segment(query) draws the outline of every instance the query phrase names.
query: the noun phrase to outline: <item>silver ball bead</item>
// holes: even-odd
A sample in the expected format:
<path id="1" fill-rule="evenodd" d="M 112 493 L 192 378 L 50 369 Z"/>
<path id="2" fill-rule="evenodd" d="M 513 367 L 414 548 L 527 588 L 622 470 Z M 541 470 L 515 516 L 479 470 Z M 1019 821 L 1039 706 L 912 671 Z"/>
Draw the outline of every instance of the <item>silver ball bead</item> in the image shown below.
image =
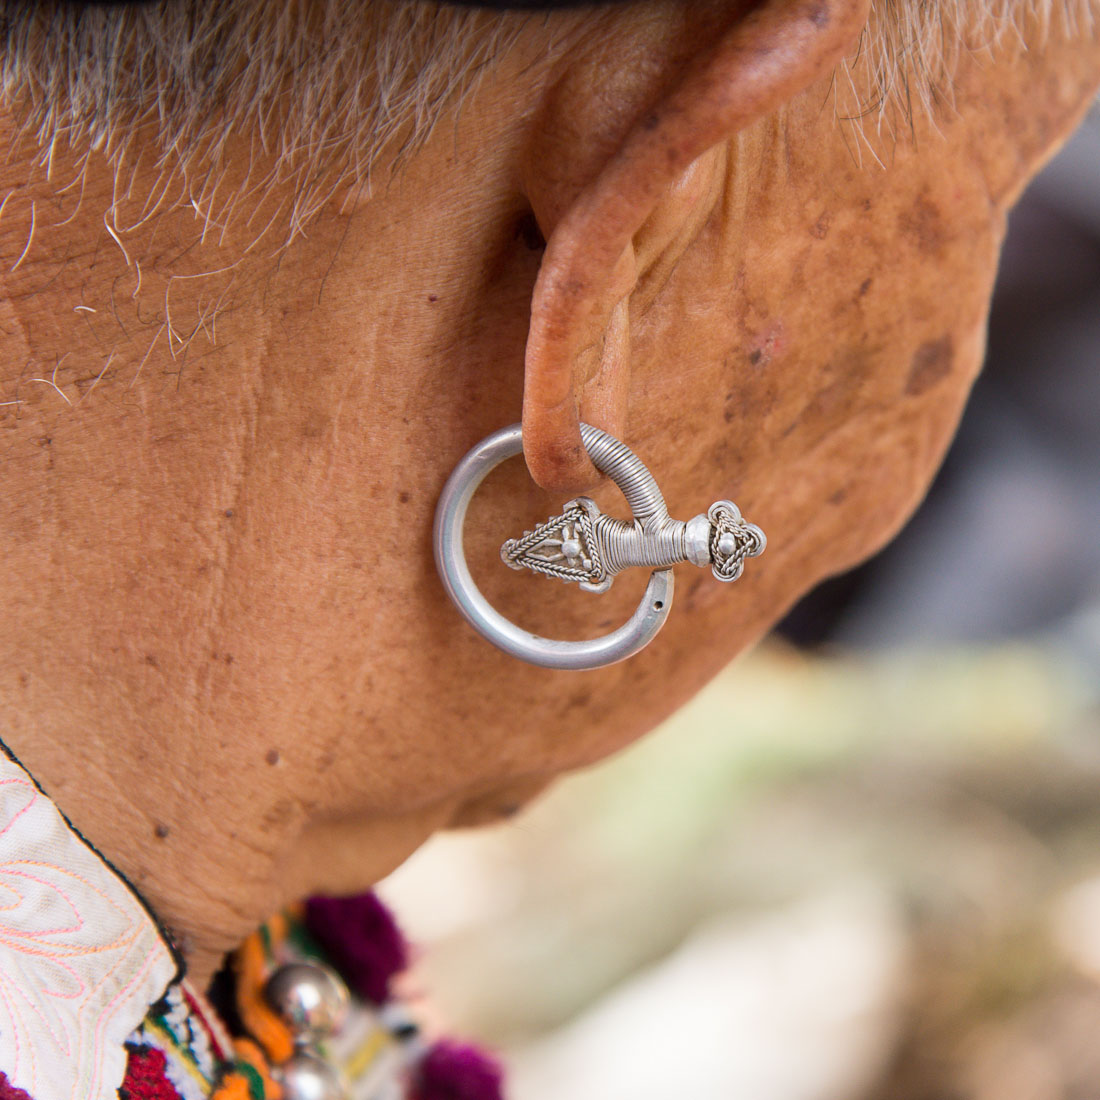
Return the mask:
<path id="1" fill-rule="evenodd" d="M 298 1051 L 287 1061 L 272 1071 L 283 1088 L 283 1100 L 346 1100 L 348 1091 L 344 1078 L 338 1070 L 317 1056 L 304 1051 Z"/>
<path id="2" fill-rule="evenodd" d="M 266 1000 L 292 1031 L 297 1042 L 310 1043 L 333 1034 L 343 1026 L 347 1018 L 349 1007 L 349 993 L 346 985 L 332 969 L 320 963 L 293 963 L 282 967 L 272 974 L 264 990 Z"/>
<path id="3" fill-rule="evenodd" d="M 729 533 L 724 533 L 719 537 L 717 545 L 718 551 L 723 557 L 728 558 L 736 551 L 738 545 L 736 537 Z"/>

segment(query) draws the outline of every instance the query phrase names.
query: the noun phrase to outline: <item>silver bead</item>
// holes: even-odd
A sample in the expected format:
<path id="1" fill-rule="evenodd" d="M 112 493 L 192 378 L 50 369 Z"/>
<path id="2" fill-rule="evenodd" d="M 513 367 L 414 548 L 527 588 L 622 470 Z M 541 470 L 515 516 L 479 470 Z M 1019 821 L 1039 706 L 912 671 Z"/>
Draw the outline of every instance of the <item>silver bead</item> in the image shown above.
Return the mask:
<path id="1" fill-rule="evenodd" d="M 289 1027 L 298 1043 L 311 1043 L 331 1035 L 340 1029 L 346 1021 L 349 1007 L 349 995 L 347 987 L 340 977 L 328 967 L 319 963 L 293 963 L 282 967 L 273 973 L 265 987 L 265 997 L 270 1005 Z"/>
<path id="2" fill-rule="evenodd" d="M 700 514 L 687 521 L 684 532 L 684 554 L 687 560 L 697 566 L 705 566 L 711 563 L 710 541 L 712 528 L 711 523 L 706 515 Z"/>
<path id="3" fill-rule="evenodd" d="M 286 1062 L 274 1069 L 273 1073 L 283 1090 L 283 1100 L 346 1100 L 348 1089 L 342 1074 L 334 1067 L 315 1055 L 305 1051 L 298 1051 Z"/>

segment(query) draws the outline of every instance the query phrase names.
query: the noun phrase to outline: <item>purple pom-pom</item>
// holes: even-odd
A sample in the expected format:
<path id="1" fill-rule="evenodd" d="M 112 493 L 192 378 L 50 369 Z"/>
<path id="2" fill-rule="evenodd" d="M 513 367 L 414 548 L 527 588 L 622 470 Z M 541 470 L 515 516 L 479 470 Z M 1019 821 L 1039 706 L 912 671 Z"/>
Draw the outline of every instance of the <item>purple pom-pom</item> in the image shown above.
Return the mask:
<path id="1" fill-rule="evenodd" d="M 18 1088 L 10 1082 L 4 1073 L 0 1070 L 0 1100 L 32 1100 L 32 1097 L 24 1090 Z"/>
<path id="2" fill-rule="evenodd" d="M 392 979 L 408 966 L 408 947 L 390 912 L 371 892 L 347 898 L 313 897 L 306 902 L 305 927 L 327 954 L 330 961 L 358 996 L 379 1006 L 389 1000 L 389 989 Z"/>
<path id="3" fill-rule="evenodd" d="M 433 1045 L 419 1062 L 414 1072 L 411 1100 L 503 1100 L 503 1075 L 501 1067 L 491 1058 L 475 1048 L 445 1040 Z"/>

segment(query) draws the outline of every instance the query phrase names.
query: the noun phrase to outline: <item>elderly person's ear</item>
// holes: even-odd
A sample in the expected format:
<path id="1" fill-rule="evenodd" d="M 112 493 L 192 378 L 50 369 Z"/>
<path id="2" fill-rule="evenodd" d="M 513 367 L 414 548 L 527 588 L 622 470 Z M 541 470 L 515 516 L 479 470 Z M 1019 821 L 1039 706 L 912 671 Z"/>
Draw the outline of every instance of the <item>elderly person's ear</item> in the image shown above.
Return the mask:
<path id="1" fill-rule="evenodd" d="M 869 0 L 769 0 L 761 5 L 736 3 L 719 8 L 684 5 L 677 34 L 638 19 L 610 20 L 595 46 L 571 64 L 546 103 L 527 162 L 526 191 L 548 242 L 534 294 L 526 355 L 523 417 L 524 451 L 532 477 L 545 489 L 562 493 L 583 491 L 600 479 L 580 442 L 578 420 L 623 435 L 630 372 L 630 317 L 651 297 L 711 213 L 722 191 L 727 139 L 768 116 L 816 82 L 828 78 L 837 62 L 855 45 L 868 17 Z"/>

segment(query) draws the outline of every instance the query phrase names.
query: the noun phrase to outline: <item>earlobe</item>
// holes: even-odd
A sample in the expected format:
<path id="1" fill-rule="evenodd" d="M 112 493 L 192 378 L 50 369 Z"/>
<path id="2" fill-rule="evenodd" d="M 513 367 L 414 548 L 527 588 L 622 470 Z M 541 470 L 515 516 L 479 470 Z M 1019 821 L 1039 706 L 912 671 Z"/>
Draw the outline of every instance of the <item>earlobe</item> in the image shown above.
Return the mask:
<path id="1" fill-rule="evenodd" d="M 546 490 L 563 493 L 583 492 L 600 480 L 580 441 L 579 422 L 588 422 L 616 436 L 624 432 L 630 372 L 630 314 L 636 290 L 657 288 L 709 210 L 721 157 L 709 154 L 742 129 L 767 117 L 817 81 L 828 78 L 836 64 L 856 42 L 868 18 L 869 0 L 770 0 L 748 11 L 737 5 L 715 32 L 714 20 L 700 20 L 694 39 L 689 28 L 683 50 L 673 51 L 664 63 L 672 72 L 654 71 L 650 86 L 638 89 L 634 112 L 615 148 L 580 186 L 567 170 L 560 174 L 566 198 L 545 187 L 533 186 L 535 211 L 550 232 L 534 293 L 526 354 L 523 418 L 524 452 L 532 477 Z M 584 147 L 583 134 L 575 152 L 578 161 L 590 163 L 601 155 Z M 637 65 L 638 58 L 626 50 L 620 59 L 623 65 Z M 605 132 L 591 138 L 596 146 L 608 140 Z M 598 81 L 590 75 L 587 85 L 596 96 Z M 558 155 L 571 156 L 570 148 L 557 147 Z"/>

